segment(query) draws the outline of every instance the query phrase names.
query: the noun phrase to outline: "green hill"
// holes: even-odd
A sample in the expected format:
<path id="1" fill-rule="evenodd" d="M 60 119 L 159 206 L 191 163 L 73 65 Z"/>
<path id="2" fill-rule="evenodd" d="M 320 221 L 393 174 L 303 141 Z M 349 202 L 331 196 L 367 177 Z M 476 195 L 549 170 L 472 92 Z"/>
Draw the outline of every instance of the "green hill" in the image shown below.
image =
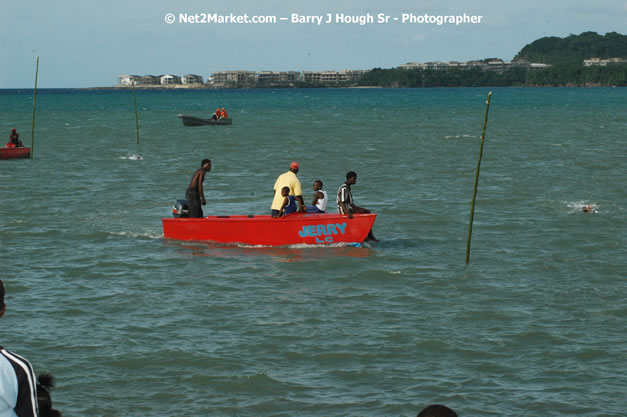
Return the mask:
<path id="1" fill-rule="evenodd" d="M 578 35 L 571 35 L 565 38 L 553 37 L 547 37 L 541 38 L 523 47 L 519 53 L 515 56 L 514 60 L 521 59 L 525 59 L 530 62 L 534 62 L 550 64 L 557 66 L 582 66 L 583 60 L 593 57 L 605 58 L 618 57 L 627 58 L 627 36 L 614 32 L 610 32 L 603 36 L 595 32 L 585 32 Z"/>

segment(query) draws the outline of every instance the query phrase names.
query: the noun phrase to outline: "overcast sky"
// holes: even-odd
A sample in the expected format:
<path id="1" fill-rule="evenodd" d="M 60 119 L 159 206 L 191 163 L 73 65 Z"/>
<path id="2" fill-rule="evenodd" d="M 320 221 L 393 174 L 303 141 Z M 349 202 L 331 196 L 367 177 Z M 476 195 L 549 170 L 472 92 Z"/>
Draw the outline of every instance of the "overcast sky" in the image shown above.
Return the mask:
<path id="1" fill-rule="evenodd" d="M 466 60 L 494 57 L 510 60 L 526 44 L 544 36 L 566 36 L 586 31 L 627 33 L 627 0 L 527 0 L 523 1 L 495 0 L 377 0 L 234 0 L 226 1 L 204 0 L 60 0 L 55 2 L 40 0 L 0 0 L 0 88 L 33 87 L 36 57 L 40 56 L 39 88 L 109 86 L 115 85 L 120 74 L 199 74 L 205 78 L 213 72 L 222 70 L 281 71 L 367 69 L 375 67 L 390 68 L 409 62 Z M 276 16 L 276 24 L 191 24 L 179 23 L 180 14 L 249 15 Z M 384 14 L 391 17 L 388 23 L 358 24 L 297 24 L 290 21 L 292 14 L 327 17 L 327 13 L 359 16 Z M 481 15 L 481 23 L 452 24 L 400 23 L 403 12 L 418 16 Z M 165 23 L 168 12 L 175 16 L 174 24 Z"/>

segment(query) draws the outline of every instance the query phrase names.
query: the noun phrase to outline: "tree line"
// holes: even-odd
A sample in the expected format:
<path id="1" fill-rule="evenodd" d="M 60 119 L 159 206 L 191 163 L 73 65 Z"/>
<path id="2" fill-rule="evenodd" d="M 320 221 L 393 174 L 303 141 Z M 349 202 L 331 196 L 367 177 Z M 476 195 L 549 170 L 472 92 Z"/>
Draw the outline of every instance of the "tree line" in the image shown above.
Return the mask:
<path id="1" fill-rule="evenodd" d="M 584 67 L 580 63 L 578 66 L 570 65 L 563 65 L 542 69 L 530 69 L 522 67 L 513 67 L 500 73 L 495 71 L 483 70 L 479 67 L 467 69 L 431 70 L 421 69 L 406 69 L 396 68 L 388 69 L 376 68 L 364 74 L 358 83 L 359 86 L 398 87 L 464 87 L 519 86 L 627 86 L 627 65 L 612 65 L 604 67 Z"/>

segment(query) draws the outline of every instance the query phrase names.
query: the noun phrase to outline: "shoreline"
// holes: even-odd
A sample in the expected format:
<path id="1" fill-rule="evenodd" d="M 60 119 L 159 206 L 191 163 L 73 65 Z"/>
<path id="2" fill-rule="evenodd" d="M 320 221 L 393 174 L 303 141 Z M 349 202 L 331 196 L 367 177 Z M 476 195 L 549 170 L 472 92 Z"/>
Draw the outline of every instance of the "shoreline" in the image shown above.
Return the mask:
<path id="1" fill-rule="evenodd" d="M 180 90 L 234 90 L 257 89 L 361 89 L 365 90 L 370 89 L 456 89 L 489 88 L 493 89 L 498 88 L 517 88 L 526 89 L 549 88 L 627 88 L 627 86 L 606 85 L 596 84 L 585 84 L 583 85 L 573 84 L 567 85 L 523 85 L 501 86 L 444 86 L 422 87 L 375 86 L 316 86 L 306 87 L 262 86 L 256 87 L 252 86 L 246 87 L 184 86 L 186 87 L 174 86 L 136 86 L 135 90 L 152 90 L 157 91 Z M 47 90 L 70 90 L 99 91 L 132 90 L 132 86 L 98 86 L 94 87 L 38 87 L 38 91 Z M 12 88 L 0 88 L 0 91 L 32 91 L 34 87 L 14 87 Z"/>
<path id="2" fill-rule="evenodd" d="M 605 85 L 597 83 L 573 84 L 562 85 L 522 85 L 500 86 L 436 86 L 414 87 L 384 86 L 346 86 L 324 85 L 300 86 L 238 86 L 234 87 L 228 86 L 186 85 L 164 86 L 149 85 L 135 86 L 135 90 L 231 90 L 254 89 L 424 89 L 447 88 L 625 88 L 627 87 L 612 85 Z M 132 90 L 133 86 L 124 86 L 117 85 L 113 86 L 83 87 L 54 87 L 58 89 L 102 90 Z"/>

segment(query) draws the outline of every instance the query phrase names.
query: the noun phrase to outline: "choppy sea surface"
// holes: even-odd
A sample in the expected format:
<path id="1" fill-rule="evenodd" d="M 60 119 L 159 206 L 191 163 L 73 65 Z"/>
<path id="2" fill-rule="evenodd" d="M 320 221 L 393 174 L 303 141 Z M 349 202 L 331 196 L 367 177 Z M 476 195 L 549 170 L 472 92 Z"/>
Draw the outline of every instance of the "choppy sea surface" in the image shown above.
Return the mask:
<path id="1" fill-rule="evenodd" d="M 461 416 L 624 416 L 627 408 L 626 201 L 627 90 L 623 89 L 495 89 L 493 93 L 479 181 L 469 266 L 464 263 L 471 201 L 488 89 L 386 89 L 137 91 L 140 145 L 136 138 L 132 91 L 38 90 L 33 160 L 0 161 L 0 276 L 6 287 L 7 312 L 0 322 L 0 345 L 27 357 L 38 372 L 50 371 L 58 378 L 53 403 L 66 416 L 412 416 L 429 404 L 445 403 Z M 307 204 L 313 198 L 312 181 L 322 179 L 332 202 L 347 170 L 358 172 L 354 202 L 379 213 L 373 230 L 380 242 L 364 247 L 250 247 L 164 240 L 160 218 L 169 217 L 174 200 L 183 196 L 192 174 L 204 157 L 214 161 L 206 180 L 207 214 L 268 214 L 275 179 L 296 159 Z M 32 90 L 0 90 L 0 132 L 6 139 L 12 127 L 31 145 Z M 184 127 L 176 116 L 180 113 L 204 116 L 223 106 L 233 119 L 233 126 Z M 597 213 L 583 213 L 583 205 L 593 204 Z"/>

